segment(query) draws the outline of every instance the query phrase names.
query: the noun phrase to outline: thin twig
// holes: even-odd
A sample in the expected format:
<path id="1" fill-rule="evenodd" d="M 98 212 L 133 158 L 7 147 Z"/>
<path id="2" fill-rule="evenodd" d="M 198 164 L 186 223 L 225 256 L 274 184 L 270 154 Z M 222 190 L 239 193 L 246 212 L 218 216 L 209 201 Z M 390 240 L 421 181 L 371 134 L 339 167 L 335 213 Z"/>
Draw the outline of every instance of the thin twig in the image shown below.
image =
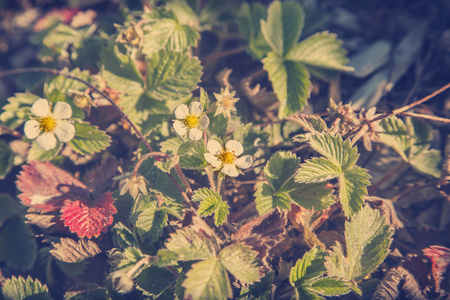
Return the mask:
<path id="1" fill-rule="evenodd" d="M 243 46 L 237 48 L 219 52 L 208 55 L 202 59 L 203 64 L 204 63 L 224 57 L 240 53 L 245 51 L 246 49 L 247 51 L 247 46 Z"/>
<path id="2" fill-rule="evenodd" d="M 420 114 L 409 112 L 403 112 L 399 114 L 402 115 L 414 117 L 419 118 L 426 119 L 434 121 L 446 123 L 450 123 L 450 119 L 446 118 L 437 117 L 432 115 Z"/>

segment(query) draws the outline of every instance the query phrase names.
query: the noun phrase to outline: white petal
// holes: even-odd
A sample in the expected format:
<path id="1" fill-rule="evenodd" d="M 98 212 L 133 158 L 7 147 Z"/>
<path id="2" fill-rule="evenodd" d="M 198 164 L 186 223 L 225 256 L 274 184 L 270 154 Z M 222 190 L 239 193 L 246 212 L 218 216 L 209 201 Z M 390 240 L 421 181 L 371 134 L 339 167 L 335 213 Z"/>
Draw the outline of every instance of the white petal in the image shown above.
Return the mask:
<path id="1" fill-rule="evenodd" d="M 240 168 L 241 169 L 245 169 L 251 167 L 253 163 L 253 158 L 249 155 L 245 155 L 245 156 L 238 158 L 235 162 L 236 166 Z"/>
<path id="2" fill-rule="evenodd" d="M 194 140 L 198 140 L 202 138 L 203 132 L 196 128 L 191 128 L 188 133 L 188 135 L 189 139 Z"/>
<path id="3" fill-rule="evenodd" d="M 243 153 L 243 147 L 241 143 L 235 140 L 230 140 L 226 143 L 225 148 L 231 151 L 234 151 L 235 156 L 238 156 Z"/>
<path id="4" fill-rule="evenodd" d="M 187 126 L 182 122 L 178 120 L 175 120 L 173 126 L 175 130 L 178 135 L 183 136 L 186 134 L 187 130 Z"/>
<path id="5" fill-rule="evenodd" d="M 202 103 L 195 101 L 197 102 L 192 102 L 189 107 L 189 111 L 191 115 L 192 114 L 198 116 L 203 112 L 203 108 L 201 104 Z"/>
<path id="6" fill-rule="evenodd" d="M 219 168 L 222 163 L 222 162 L 219 158 L 215 156 L 210 153 L 204 153 L 204 157 L 207 162 L 211 164 L 214 168 Z"/>
<path id="7" fill-rule="evenodd" d="M 237 177 L 239 174 L 238 170 L 237 170 L 235 165 L 233 164 L 225 164 L 221 170 L 222 173 L 231 177 Z"/>
<path id="8" fill-rule="evenodd" d="M 46 150 L 50 150 L 56 147 L 57 140 L 54 134 L 49 132 L 46 132 L 37 137 L 36 141 L 38 146 L 43 149 Z"/>
<path id="9" fill-rule="evenodd" d="M 214 140 L 209 140 L 207 144 L 207 149 L 211 154 L 215 155 L 219 155 L 222 151 L 222 146 L 218 141 Z"/>
<path id="10" fill-rule="evenodd" d="M 68 103 L 59 101 L 55 104 L 53 110 L 53 114 L 56 119 L 67 119 L 71 117 L 72 115 L 72 109 L 70 105 Z"/>
<path id="11" fill-rule="evenodd" d="M 177 119 L 185 119 L 185 117 L 189 114 L 189 110 L 187 106 L 184 104 L 182 104 L 177 107 L 174 112 L 176 120 Z"/>
<path id="12" fill-rule="evenodd" d="M 210 122 L 209 118 L 205 115 L 201 116 L 199 120 L 199 124 L 200 128 L 205 129 L 207 128 Z"/>
<path id="13" fill-rule="evenodd" d="M 59 141 L 64 142 L 68 142 L 74 138 L 75 134 L 75 126 L 72 124 L 68 122 L 61 122 L 60 120 L 60 124 L 58 124 L 54 130 L 54 132 Z"/>
<path id="14" fill-rule="evenodd" d="M 37 120 L 36 120 L 30 120 L 26 122 L 24 128 L 24 132 L 28 139 L 35 139 L 40 133 L 41 135 L 40 124 Z"/>
<path id="15" fill-rule="evenodd" d="M 217 106 L 217 108 L 214 116 L 216 116 L 222 113 L 223 113 L 223 108 L 221 106 Z"/>
<path id="16" fill-rule="evenodd" d="M 41 99 L 43 98 L 39 99 L 35 102 L 34 103 L 31 108 L 31 113 L 36 116 L 39 117 L 44 117 L 48 116 L 51 112 L 50 109 L 50 105 L 48 100 L 46 99 Z"/>

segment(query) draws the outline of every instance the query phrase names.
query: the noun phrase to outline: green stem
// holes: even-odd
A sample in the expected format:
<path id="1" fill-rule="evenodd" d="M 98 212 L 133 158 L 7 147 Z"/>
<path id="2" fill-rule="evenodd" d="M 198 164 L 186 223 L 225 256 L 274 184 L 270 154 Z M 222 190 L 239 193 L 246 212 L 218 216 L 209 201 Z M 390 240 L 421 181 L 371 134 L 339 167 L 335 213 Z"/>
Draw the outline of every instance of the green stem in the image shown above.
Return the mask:
<path id="1" fill-rule="evenodd" d="M 221 192 L 221 187 L 224 176 L 220 173 L 219 172 L 217 180 L 216 193 L 218 193 L 220 196 Z"/>

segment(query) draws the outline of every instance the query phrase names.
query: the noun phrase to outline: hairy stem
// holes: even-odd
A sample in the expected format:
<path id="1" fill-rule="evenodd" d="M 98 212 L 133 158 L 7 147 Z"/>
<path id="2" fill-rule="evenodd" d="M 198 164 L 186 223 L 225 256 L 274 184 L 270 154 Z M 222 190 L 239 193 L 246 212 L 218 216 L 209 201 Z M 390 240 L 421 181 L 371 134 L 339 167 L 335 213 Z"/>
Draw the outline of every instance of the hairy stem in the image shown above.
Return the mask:
<path id="1" fill-rule="evenodd" d="M 155 156 L 159 156 L 164 157 L 167 159 L 170 157 L 166 154 L 161 152 L 150 152 L 152 153 L 148 153 L 141 157 L 137 163 L 136 164 L 133 170 L 132 177 L 136 177 L 138 170 L 140 166 L 147 158 Z"/>

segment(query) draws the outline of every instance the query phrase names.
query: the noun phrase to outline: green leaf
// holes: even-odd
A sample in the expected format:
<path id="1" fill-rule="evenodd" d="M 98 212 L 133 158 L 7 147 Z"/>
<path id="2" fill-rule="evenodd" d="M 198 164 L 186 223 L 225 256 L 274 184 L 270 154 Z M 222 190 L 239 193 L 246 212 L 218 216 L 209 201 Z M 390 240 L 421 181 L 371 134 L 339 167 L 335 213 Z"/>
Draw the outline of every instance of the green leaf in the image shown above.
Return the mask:
<path id="1" fill-rule="evenodd" d="M 297 260 L 297 261 L 294 267 L 292 267 L 289 278 L 291 285 L 299 289 L 303 288 L 305 281 L 313 279 L 323 275 L 326 271 L 324 264 L 325 260 L 325 252 L 320 249 L 314 246 L 310 251 L 306 252 L 301 259 Z"/>
<path id="2" fill-rule="evenodd" d="M 74 29 L 70 26 L 63 23 L 59 23 L 56 27 L 49 32 L 42 41 L 42 44 L 48 48 L 60 54 L 63 48 L 71 44 L 73 44 L 82 39 L 81 33 Z"/>
<path id="3" fill-rule="evenodd" d="M 215 222 L 215 225 L 218 226 L 222 225 L 226 220 L 229 214 L 229 206 L 227 202 L 226 201 L 222 201 L 219 205 L 215 212 L 214 218 Z"/>
<path id="4" fill-rule="evenodd" d="M 15 157 L 14 153 L 9 146 L 4 140 L 0 140 L 0 179 L 4 179 L 12 168 L 14 164 L 14 157 Z"/>
<path id="5" fill-rule="evenodd" d="M 223 266 L 238 280 L 244 284 L 251 284 L 260 279 L 261 275 L 261 269 L 258 265 L 257 254 L 259 254 L 248 246 L 243 244 L 236 244 L 234 245 L 230 245 L 226 247 L 219 252 L 219 259 Z"/>
<path id="6" fill-rule="evenodd" d="M 323 158 L 311 158 L 301 165 L 295 177 L 296 181 L 302 183 L 323 182 L 337 177 L 341 172 L 340 168 L 334 163 L 327 159 Z"/>
<path id="7" fill-rule="evenodd" d="M 14 130 L 25 122 L 28 118 L 28 114 L 30 114 L 30 108 L 34 102 L 40 98 L 39 96 L 29 93 L 16 93 L 14 96 L 7 99 L 8 103 L 3 107 L 3 111 L 0 116 L 0 122 L 2 122 L 2 125 L 7 127 L 12 130 Z"/>
<path id="8" fill-rule="evenodd" d="M 261 31 L 260 23 L 261 20 L 266 19 L 267 15 L 265 7 L 260 3 L 254 2 L 250 3 L 244 2 L 241 6 L 238 17 L 236 21 L 239 27 L 240 31 L 248 41 L 248 51 L 254 58 L 261 59 L 267 55 L 267 53 L 271 51 L 271 48 L 264 38 Z"/>
<path id="9" fill-rule="evenodd" d="M 21 276 L 17 277 L 13 276 L 6 280 L 2 288 L 2 293 L 5 300 L 50 300 L 51 298 L 48 289 L 46 285 L 42 285 L 38 279 L 32 279 L 29 275 L 26 280 Z"/>
<path id="10" fill-rule="evenodd" d="M 147 77 L 147 86 L 146 95 L 149 99 L 161 101 L 179 100 L 191 96 L 191 91 L 197 88 L 197 84 L 200 82 L 200 78 L 202 74 L 202 66 L 197 58 L 190 58 L 188 54 L 179 52 L 161 50 L 153 55 L 149 59 Z"/>
<path id="11" fill-rule="evenodd" d="M 385 259 L 389 251 L 393 233 L 389 225 L 386 224 L 384 216 L 380 216 L 379 211 L 370 207 L 369 205 L 365 205 L 350 221 L 345 223 L 346 257 L 343 248 L 339 242 L 333 247 L 326 259 L 325 265 L 330 276 L 341 278 L 350 281 L 356 281 L 361 280 L 375 270 Z"/>
<path id="12" fill-rule="evenodd" d="M 69 144 L 75 152 L 84 155 L 100 152 L 110 146 L 111 142 L 111 138 L 105 132 L 100 130 L 95 126 L 91 125 L 88 123 L 83 123 L 75 122 L 74 124 L 76 131 L 75 137 L 69 142 Z"/>
<path id="13" fill-rule="evenodd" d="M 333 195 L 333 190 L 326 188 L 327 182 L 323 182 L 321 183 L 312 183 L 306 184 L 298 183 L 295 187 L 295 189 L 289 192 L 289 195 L 294 202 L 308 209 L 314 208 L 318 211 L 320 211 L 327 208 L 331 205 L 335 203 L 335 198 Z"/>
<path id="14" fill-rule="evenodd" d="M 165 268 L 160 268 L 156 266 L 151 266 L 144 269 L 135 279 L 136 284 L 138 289 L 144 291 L 145 296 L 158 296 L 171 286 L 176 280 L 176 276 L 172 272 Z"/>
<path id="15" fill-rule="evenodd" d="M 274 1 L 269 7 L 267 21 L 261 20 L 261 29 L 263 36 L 274 52 L 282 56 L 287 53 L 298 40 L 300 36 L 304 23 L 304 15 L 302 7 L 298 4 L 293 2 L 286 2 Z"/>
<path id="16" fill-rule="evenodd" d="M 214 217 L 216 226 L 222 225 L 228 215 L 229 211 L 229 207 L 227 203 L 223 201 L 220 195 L 212 190 L 207 188 L 203 188 L 195 191 L 191 201 L 201 201 L 200 206 L 199 204 L 198 212 L 200 216 L 208 216 L 214 213 L 215 215 Z"/>
<path id="17" fill-rule="evenodd" d="M 47 83 L 45 84 L 44 89 L 44 94 L 48 96 L 53 92 L 57 91 L 62 94 L 67 94 L 71 90 L 84 92 L 89 88 L 85 84 L 79 81 L 72 79 L 66 77 L 61 75 L 62 76 L 56 76 Z M 64 69 L 60 72 L 67 73 L 73 76 L 81 79 L 90 83 L 90 75 L 89 71 L 81 71 L 78 67 L 69 72 L 68 69 Z"/>
<path id="18" fill-rule="evenodd" d="M 25 223 L 23 218 L 19 215 L 15 215 L 7 220 L 0 229 L 0 261 L 4 261 L 9 266 L 15 269 L 26 270 L 30 270 L 35 262 L 37 255 L 37 247 L 33 236 Z"/>
<path id="19" fill-rule="evenodd" d="M 193 264 L 191 270 L 188 271 L 186 275 L 187 277 L 182 285 L 185 289 L 184 298 L 203 300 L 201 299 L 209 300 L 225 300 L 232 297 L 232 290 L 227 272 L 220 261 L 216 258 L 210 258 L 210 259 Z"/>
<path id="20" fill-rule="evenodd" d="M 22 206 L 20 205 L 18 201 L 12 198 L 9 195 L 5 194 L 0 194 L 0 228 L 8 219 L 12 217 L 20 214 Z"/>
<path id="21" fill-rule="evenodd" d="M 201 230 L 197 231 L 192 228 L 188 228 L 177 230 L 175 233 L 171 234 L 170 238 L 165 244 L 166 249 L 177 254 L 178 256 L 177 260 L 181 261 L 200 260 L 204 260 L 209 259 L 217 254 L 219 247 L 216 240 L 214 236 L 209 236 L 205 231 Z"/>
<path id="22" fill-rule="evenodd" d="M 290 61 L 286 61 L 280 56 L 274 52 L 270 52 L 262 61 L 264 65 L 264 69 L 267 71 L 274 90 L 280 103 L 278 114 L 279 118 L 283 118 L 300 110 L 307 104 L 307 100 L 309 97 L 311 83 L 309 78 L 309 74 L 306 68 L 300 63 Z"/>
<path id="23" fill-rule="evenodd" d="M 124 249 L 128 247 L 138 247 L 138 244 L 134 235 L 132 231 L 125 226 L 122 222 L 119 222 L 114 225 L 115 226 L 111 229 L 113 233 L 113 237 L 114 245 L 123 249 Z"/>
<path id="24" fill-rule="evenodd" d="M 277 207 L 281 209 L 288 210 L 290 209 L 290 205 L 292 201 L 291 197 L 285 192 L 277 193 L 274 191 L 272 187 L 265 183 L 258 183 L 256 186 L 256 191 L 254 195 L 255 197 L 256 207 L 258 211 L 259 215 L 263 215 L 273 209 Z"/>
<path id="25" fill-rule="evenodd" d="M 411 137 L 409 137 L 406 126 L 401 119 L 394 116 L 385 118 L 380 121 L 380 124 L 384 131 L 380 134 L 382 142 L 387 145 L 391 147 L 406 161 L 408 160 L 408 156 L 404 153 L 410 148 Z"/>
<path id="26" fill-rule="evenodd" d="M 341 168 L 341 170 L 345 172 L 348 169 L 354 166 L 359 156 L 357 152 L 357 148 L 352 146 L 350 140 L 343 141 L 341 135 L 334 136 L 327 134 L 318 134 L 311 136 L 309 142 L 310 146 L 316 151 L 334 163 Z"/>
<path id="27" fill-rule="evenodd" d="M 168 217 L 166 211 L 158 209 L 149 207 L 141 212 L 138 216 L 135 225 L 135 230 L 140 238 L 141 242 L 146 243 L 153 243 L 157 241 L 160 237 L 163 229 L 167 224 Z"/>
<path id="28" fill-rule="evenodd" d="M 251 123 L 246 124 L 246 125 L 238 127 L 233 133 L 232 139 L 239 141 L 243 145 L 244 151 L 243 155 L 250 155 L 254 156 L 257 152 L 261 150 L 262 146 L 267 144 L 269 139 L 269 134 L 266 132 L 261 130 L 259 126 L 256 126 Z"/>
<path id="29" fill-rule="evenodd" d="M 273 188 L 276 191 L 280 190 L 283 186 L 295 173 L 299 167 L 300 160 L 294 153 L 286 151 L 277 151 L 271 158 L 264 169 L 264 173 L 269 183 Z"/>
<path id="30" fill-rule="evenodd" d="M 342 48 L 342 41 L 338 40 L 335 34 L 331 34 L 328 32 L 321 32 L 313 35 L 292 47 L 285 57 L 286 60 L 290 60 L 304 64 L 308 67 L 311 66 L 317 68 L 321 68 L 342 71 L 352 71 L 354 68 L 345 66 L 348 62 L 345 49 Z"/>
<path id="31" fill-rule="evenodd" d="M 337 279 L 326 277 L 327 278 L 322 278 L 314 281 L 310 286 L 305 288 L 309 292 L 322 296 L 328 296 L 326 297 L 343 295 L 348 293 L 351 291 L 348 283 L 344 281 Z"/>
<path id="32" fill-rule="evenodd" d="M 150 57 L 159 50 L 176 51 L 185 51 L 191 47 L 197 47 L 197 40 L 200 36 L 196 29 L 188 25 L 182 25 L 176 20 L 168 18 L 161 18 L 163 19 L 158 19 L 143 28 L 144 34 L 144 40 L 142 49 L 142 53 Z"/>
<path id="33" fill-rule="evenodd" d="M 441 152 L 435 149 L 431 149 L 423 152 L 411 158 L 409 162 L 414 169 L 420 173 L 433 176 L 437 178 L 441 177 L 441 172 L 439 168 L 441 164 L 442 159 Z"/>
<path id="34" fill-rule="evenodd" d="M 359 211 L 364 203 L 363 197 L 368 194 L 367 187 L 371 184 L 369 180 L 371 178 L 366 169 L 364 169 L 356 166 L 342 174 L 339 178 L 339 198 L 344 210 L 346 216 L 351 216 L 355 213 Z"/>

